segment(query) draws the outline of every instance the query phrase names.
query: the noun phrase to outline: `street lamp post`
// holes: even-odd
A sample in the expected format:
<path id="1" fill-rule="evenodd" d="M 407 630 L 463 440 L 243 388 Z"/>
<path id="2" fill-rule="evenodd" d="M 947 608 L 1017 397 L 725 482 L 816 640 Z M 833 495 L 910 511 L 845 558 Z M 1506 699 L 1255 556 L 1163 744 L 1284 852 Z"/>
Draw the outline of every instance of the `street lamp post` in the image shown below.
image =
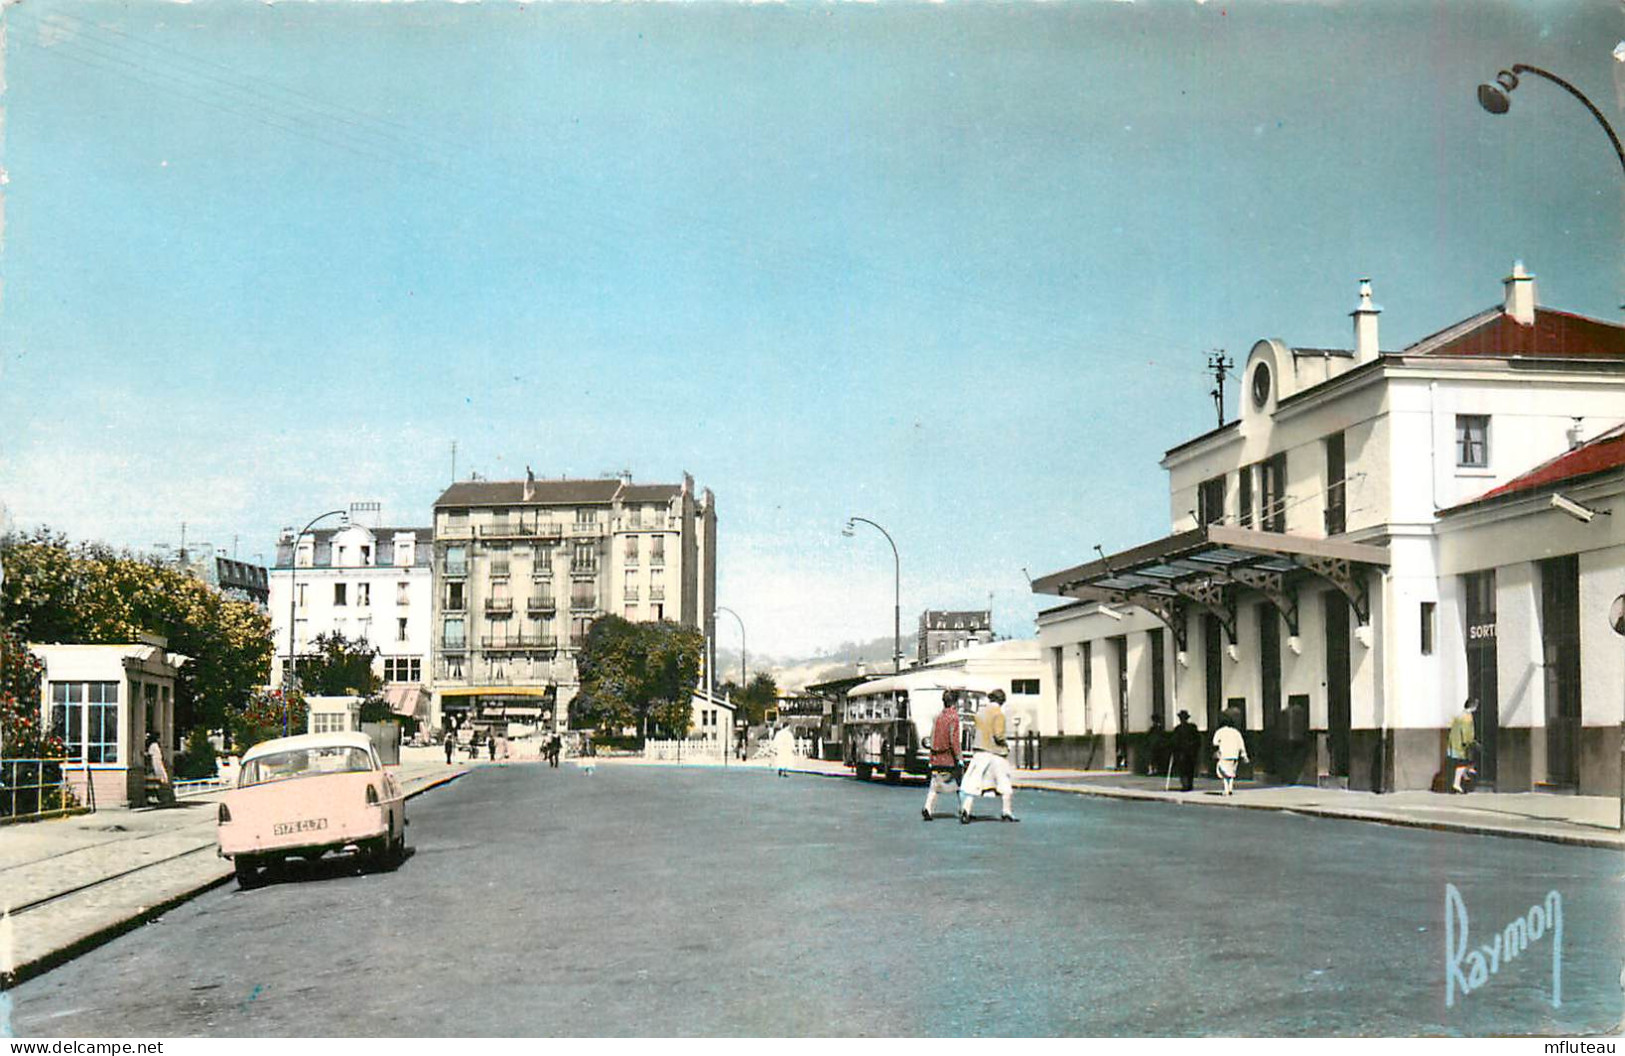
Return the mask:
<path id="1" fill-rule="evenodd" d="M 901 653 L 900 646 L 900 560 L 895 542 L 885 528 L 873 521 L 862 517 L 850 516 L 842 530 L 842 534 L 847 537 L 853 537 L 855 524 L 860 522 L 867 524 L 881 532 L 891 547 L 894 557 L 894 648 L 893 653 L 894 673 L 900 672 Z"/>
<path id="2" fill-rule="evenodd" d="M 742 690 L 746 687 L 748 681 L 745 627 L 742 618 L 733 610 L 724 606 L 717 606 L 715 612 L 725 612 L 732 616 L 738 623 L 741 635 L 741 681 L 740 686 Z"/>
<path id="3" fill-rule="evenodd" d="M 1621 166 L 1622 174 L 1625 174 L 1625 151 L 1617 134 L 1599 109 L 1577 88 L 1562 78 L 1540 68 L 1524 64 L 1513 64 L 1510 69 L 1499 71 L 1493 84 L 1482 84 L 1478 87 L 1477 96 L 1480 104 L 1487 112 L 1497 115 L 1504 114 L 1510 109 L 1510 93 L 1518 87 L 1520 74 L 1534 74 L 1552 81 L 1576 98 L 1586 107 L 1608 136 Z"/>
<path id="4" fill-rule="evenodd" d="M 347 517 L 347 510 L 332 510 L 314 517 L 294 537 L 290 553 L 289 646 L 288 672 L 283 684 L 283 735 L 288 736 L 289 710 L 289 695 L 297 684 L 295 634 L 297 591 L 297 564 L 299 540 L 319 521 L 332 516 Z"/>
<path id="5" fill-rule="evenodd" d="M 735 611 L 724 606 L 717 606 L 712 615 L 713 628 L 717 612 L 726 612 L 738 622 L 741 635 L 741 677 L 740 690 L 744 691 L 747 680 L 747 658 L 745 628 L 742 618 Z M 728 719 L 729 730 L 724 733 L 723 748 L 723 756 L 724 766 L 728 765 L 728 757 L 732 749 L 729 739 L 734 721 L 734 715 L 730 712 Z M 714 663 L 714 638 L 713 640 L 713 665 Z"/>

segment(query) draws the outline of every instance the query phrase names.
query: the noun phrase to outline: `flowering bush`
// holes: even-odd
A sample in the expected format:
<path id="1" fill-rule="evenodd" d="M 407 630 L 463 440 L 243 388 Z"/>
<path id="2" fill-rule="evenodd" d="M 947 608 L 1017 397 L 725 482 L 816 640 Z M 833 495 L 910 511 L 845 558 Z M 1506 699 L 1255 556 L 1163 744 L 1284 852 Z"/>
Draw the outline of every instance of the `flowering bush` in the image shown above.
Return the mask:
<path id="1" fill-rule="evenodd" d="M 253 692 L 245 707 L 231 715 L 231 732 L 234 745 L 240 751 L 266 740 L 305 732 L 308 709 L 303 694 L 295 690 L 285 698 L 283 691 L 262 688 Z"/>
<path id="2" fill-rule="evenodd" d="M 0 758 L 56 758 L 65 754 L 65 747 L 60 737 L 51 734 L 41 719 L 40 704 L 40 684 L 43 666 L 18 635 L 7 628 L 0 628 Z"/>

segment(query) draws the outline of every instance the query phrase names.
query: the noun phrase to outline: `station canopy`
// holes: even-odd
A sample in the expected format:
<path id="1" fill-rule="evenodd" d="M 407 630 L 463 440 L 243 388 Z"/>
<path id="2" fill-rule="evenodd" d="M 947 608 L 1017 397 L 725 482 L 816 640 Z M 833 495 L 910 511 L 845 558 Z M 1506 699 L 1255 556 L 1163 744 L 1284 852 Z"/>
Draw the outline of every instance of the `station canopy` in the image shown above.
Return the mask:
<path id="1" fill-rule="evenodd" d="M 1186 649 L 1186 617 L 1192 610 L 1214 615 L 1235 644 L 1237 595 L 1244 588 L 1263 594 L 1283 613 L 1290 635 L 1298 635 L 1298 591 L 1306 582 L 1323 581 L 1345 594 L 1361 624 L 1370 622 L 1368 569 L 1390 564 L 1386 547 L 1212 524 L 1180 533 L 1034 580 L 1033 592 L 1115 604 L 1136 605 L 1158 616 L 1174 632 L 1177 649 Z"/>

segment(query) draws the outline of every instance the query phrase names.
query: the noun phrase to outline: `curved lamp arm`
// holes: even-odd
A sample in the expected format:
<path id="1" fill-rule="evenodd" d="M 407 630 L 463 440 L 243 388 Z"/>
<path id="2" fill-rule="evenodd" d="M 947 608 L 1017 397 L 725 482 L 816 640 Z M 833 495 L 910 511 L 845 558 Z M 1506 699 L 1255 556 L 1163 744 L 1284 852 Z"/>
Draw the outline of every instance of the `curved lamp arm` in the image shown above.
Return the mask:
<path id="1" fill-rule="evenodd" d="M 1498 72 L 1494 84 L 1480 84 L 1477 93 L 1479 103 L 1489 113 L 1498 115 L 1506 113 L 1510 107 L 1510 93 L 1517 88 L 1520 74 L 1534 74 L 1549 80 L 1565 90 L 1582 103 L 1589 111 L 1608 136 L 1625 176 L 1625 151 L 1617 134 L 1600 110 L 1577 88 L 1562 78 L 1543 69 L 1525 64 L 1515 64 L 1509 69 Z"/>
<path id="2" fill-rule="evenodd" d="M 900 646 L 900 560 L 895 542 L 886 529 L 879 524 L 867 518 L 856 516 L 849 516 L 842 534 L 851 538 L 855 523 L 865 523 L 876 529 L 885 537 L 893 552 L 894 558 L 894 673 L 900 672 L 901 653 Z"/>

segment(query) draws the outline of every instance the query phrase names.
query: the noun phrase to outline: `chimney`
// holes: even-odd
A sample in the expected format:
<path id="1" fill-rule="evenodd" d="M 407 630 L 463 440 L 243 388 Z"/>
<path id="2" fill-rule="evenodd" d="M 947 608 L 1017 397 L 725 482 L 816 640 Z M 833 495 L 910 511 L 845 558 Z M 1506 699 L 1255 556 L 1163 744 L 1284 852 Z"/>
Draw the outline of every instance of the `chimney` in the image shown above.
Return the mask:
<path id="1" fill-rule="evenodd" d="M 1382 309 L 1373 304 L 1370 279 L 1362 278 L 1359 287 L 1359 303 L 1356 309 L 1350 313 L 1353 319 L 1355 360 L 1360 363 L 1374 360 L 1379 356 L 1378 317 Z"/>
<path id="2" fill-rule="evenodd" d="M 1513 265 L 1512 274 L 1503 280 L 1506 291 L 1504 309 L 1504 313 L 1510 316 L 1521 325 L 1532 326 L 1535 321 L 1536 293 L 1535 288 L 1535 276 L 1526 272 L 1523 261 L 1518 260 Z"/>
<path id="3" fill-rule="evenodd" d="M 535 479 L 532 469 L 527 464 L 526 471 L 526 477 L 522 492 L 522 497 L 523 501 L 528 502 L 532 501 L 535 493 L 534 489 Z"/>
<path id="4" fill-rule="evenodd" d="M 1575 450 L 1584 444 L 1583 416 L 1574 416 L 1571 420 L 1571 425 L 1566 432 L 1569 450 Z"/>

